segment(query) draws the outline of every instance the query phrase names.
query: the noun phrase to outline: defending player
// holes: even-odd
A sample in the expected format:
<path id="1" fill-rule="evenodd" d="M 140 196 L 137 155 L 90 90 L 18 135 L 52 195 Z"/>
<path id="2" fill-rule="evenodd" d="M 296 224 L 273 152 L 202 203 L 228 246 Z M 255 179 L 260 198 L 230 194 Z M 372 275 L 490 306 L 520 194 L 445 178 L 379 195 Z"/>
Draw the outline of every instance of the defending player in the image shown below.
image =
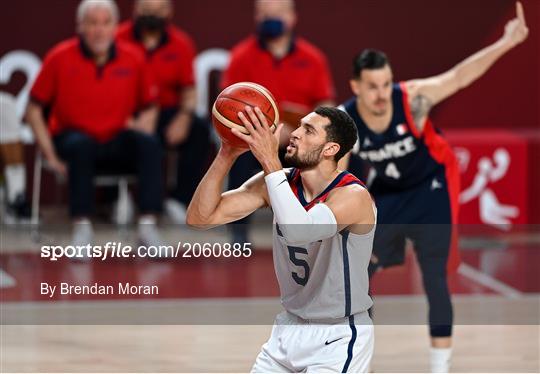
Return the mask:
<path id="1" fill-rule="evenodd" d="M 451 223 L 456 223 L 459 191 L 459 174 L 456 160 L 449 145 L 439 134 L 428 117 L 431 108 L 482 76 L 496 60 L 525 39 L 528 33 L 521 4 L 517 2 L 517 17 L 509 22 L 501 39 L 471 56 L 445 73 L 432 77 L 393 84 L 390 65 L 384 53 L 373 50 L 365 50 L 354 59 L 354 76 L 350 83 L 355 96 L 341 106 L 357 123 L 359 138 L 353 150 L 349 169 L 356 175 L 363 175 L 358 163 L 359 159 L 372 166 L 368 184 L 377 204 L 379 225 L 375 237 L 372 262 L 369 269 L 371 276 L 376 270 L 403 263 L 406 237 L 413 241 L 423 278 L 424 287 L 428 298 L 431 342 L 431 371 L 436 372 L 447 372 L 450 366 L 452 325 L 453 315 L 446 277 L 447 265 L 454 269 L 458 263 L 457 252 L 453 243 Z"/>
<path id="2" fill-rule="evenodd" d="M 337 170 L 337 161 L 350 151 L 357 137 L 355 124 L 347 114 L 335 108 L 320 107 L 302 119 L 300 127 L 292 133 L 285 157 L 294 167 L 284 171 L 278 157 L 278 140 L 282 125 L 272 135 L 262 111 L 245 107 L 246 114 L 238 114 L 251 135 L 245 135 L 233 129 L 236 135 L 248 143 L 251 151 L 261 164 L 263 171 L 250 179 L 237 189 L 222 193 L 221 188 L 224 179 L 237 157 L 247 150 L 232 148 L 224 142 L 216 158 L 198 187 L 188 209 L 187 224 L 201 228 L 207 228 L 231 222 L 246 216 L 259 208 L 270 206 L 274 212 L 273 241 L 274 264 L 285 311 L 277 316 L 269 341 L 263 346 L 252 370 L 256 372 L 328 372 L 367 371 L 373 350 L 373 327 L 366 310 L 373 304 L 368 294 L 368 267 L 375 228 L 376 211 L 370 195 L 359 180 L 347 172 Z"/>

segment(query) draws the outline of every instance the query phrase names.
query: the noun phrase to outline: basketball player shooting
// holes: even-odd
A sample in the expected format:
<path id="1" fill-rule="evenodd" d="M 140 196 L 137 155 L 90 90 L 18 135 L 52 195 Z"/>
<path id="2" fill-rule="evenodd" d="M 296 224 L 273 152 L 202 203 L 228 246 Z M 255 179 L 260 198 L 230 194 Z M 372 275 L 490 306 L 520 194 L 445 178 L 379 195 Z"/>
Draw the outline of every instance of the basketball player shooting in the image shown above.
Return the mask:
<path id="1" fill-rule="evenodd" d="M 432 372 L 448 372 L 450 366 L 453 313 L 446 277 L 448 268 L 452 270 L 459 264 L 455 239 L 452 235 L 452 224 L 457 224 L 457 215 L 459 188 L 459 174 L 457 162 L 451 148 L 428 118 L 431 108 L 481 77 L 499 58 L 526 39 L 528 32 L 522 7 L 519 1 L 516 5 L 517 17 L 507 23 L 503 36 L 493 44 L 477 52 L 448 71 L 436 76 L 393 84 L 391 67 L 384 53 L 374 50 L 365 50 L 354 59 L 353 76 L 350 83 L 355 96 L 341 106 L 355 121 L 358 131 L 358 142 L 354 147 L 348 168 L 354 175 L 362 175 L 363 171 L 358 165 L 358 160 L 365 162 L 372 168 L 368 182 L 369 188 L 377 203 L 379 224 L 375 235 L 372 261 L 369 267 L 370 276 L 381 269 L 400 264 L 404 262 L 405 238 L 413 241 L 417 259 L 423 275 L 423 283 L 429 305 L 429 320 L 431 341 L 430 362 Z"/>
<path id="2" fill-rule="evenodd" d="M 376 210 L 370 194 L 359 180 L 351 174 L 337 169 L 337 161 L 350 151 L 357 138 L 356 126 L 350 116 L 336 108 L 320 107 L 302 119 L 299 127 L 292 133 L 285 157 L 293 168 L 283 169 L 278 156 L 278 141 L 282 124 L 273 133 L 259 107 L 248 106 L 237 115 L 250 134 L 245 134 L 235 128 L 230 131 L 249 145 L 249 149 L 261 164 L 263 171 L 246 181 L 240 188 L 222 193 L 223 181 L 237 157 L 248 149 L 232 147 L 229 142 L 223 142 L 218 154 L 197 189 L 187 212 L 187 224 L 204 229 L 235 221 L 265 206 L 271 207 L 274 213 L 273 232 L 273 258 L 284 311 L 276 317 L 270 339 L 263 346 L 252 369 L 253 372 L 366 372 L 373 352 L 373 327 L 367 311 L 373 304 L 368 294 L 368 268 L 375 228 Z"/>

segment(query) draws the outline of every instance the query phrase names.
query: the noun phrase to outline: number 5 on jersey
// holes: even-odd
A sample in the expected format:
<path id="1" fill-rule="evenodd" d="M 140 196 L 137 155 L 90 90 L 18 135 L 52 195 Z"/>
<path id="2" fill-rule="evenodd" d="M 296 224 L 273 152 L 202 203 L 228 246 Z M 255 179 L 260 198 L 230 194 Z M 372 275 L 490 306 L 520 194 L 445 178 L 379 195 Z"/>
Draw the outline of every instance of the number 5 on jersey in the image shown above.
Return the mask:
<path id="1" fill-rule="evenodd" d="M 300 276 L 298 272 L 292 272 L 291 274 L 294 281 L 298 284 L 302 286 L 306 285 L 308 281 L 310 272 L 309 264 L 304 260 L 296 257 L 297 254 L 303 254 L 307 255 L 308 253 L 307 249 L 300 247 L 287 246 L 289 253 L 289 258 L 294 265 L 304 268 L 304 277 Z"/>

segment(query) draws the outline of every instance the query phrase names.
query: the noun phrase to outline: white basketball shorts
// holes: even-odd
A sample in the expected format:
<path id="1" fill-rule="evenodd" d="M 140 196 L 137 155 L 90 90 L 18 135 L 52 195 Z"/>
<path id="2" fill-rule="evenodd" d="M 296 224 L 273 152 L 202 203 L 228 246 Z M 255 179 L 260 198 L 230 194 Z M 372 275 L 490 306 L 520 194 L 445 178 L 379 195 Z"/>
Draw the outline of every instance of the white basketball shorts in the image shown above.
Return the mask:
<path id="1" fill-rule="evenodd" d="M 366 312 L 342 319 L 325 321 L 325 323 L 304 320 L 287 312 L 282 312 L 276 317 L 270 338 L 263 346 L 252 369 L 253 373 L 304 372 L 367 372 L 372 357 L 374 344 L 374 329 L 370 319 Z"/>

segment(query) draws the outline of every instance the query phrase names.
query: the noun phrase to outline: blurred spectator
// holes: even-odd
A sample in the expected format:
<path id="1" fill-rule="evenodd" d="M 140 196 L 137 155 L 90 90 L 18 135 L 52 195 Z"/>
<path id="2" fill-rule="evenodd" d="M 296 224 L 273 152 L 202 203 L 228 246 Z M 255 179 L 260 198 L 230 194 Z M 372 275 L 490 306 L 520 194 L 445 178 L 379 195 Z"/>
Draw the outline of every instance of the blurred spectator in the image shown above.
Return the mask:
<path id="1" fill-rule="evenodd" d="M 21 123 L 16 114 L 16 110 L 15 99 L 11 94 L 0 91 L 0 133 L 2 133 L 0 147 L 0 156 L 4 169 L 4 179 L 7 192 L 6 197 L 7 207 L 6 211 L 5 222 L 10 223 L 24 222 L 29 220 L 30 216 L 30 207 L 26 195 L 26 173 L 24 161 L 24 149 L 20 137 Z"/>
<path id="2" fill-rule="evenodd" d="M 297 127 L 301 118 L 318 105 L 334 105 L 334 87 L 326 58 L 320 50 L 304 39 L 295 34 L 294 29 L 297 19 L 294 0 L 255 0 L 255 10 L 256 34 L 249 37 L 239 43 L 232 49 L 230 63 L 223 76 L 222 88 L 241 81 L 251 81 L 262 85 L 271 91 L 278 103 L 280 109 L 281 121 L 288 125 L 283 129 L 281 139 L 282 146 L 288 143 L 291 131 Z M 238 158 L 229 175 L 229 190 L 238 187 L 261 168 L 255 158 L 248 152 Z M 233 226 L 233 241 L 247 242 L 247 218 Z"/>
<path id="3" fill-rule="evenodd" d="M 146 245 L 158 245 L 160 240 L 156 227 L 156 214 L 161 208 L 161 149 L 158 139 L 154 135 L 157 112 L 155 104 L 157 97 L 157 88 L 144 63 L 143 57 L 132 46 L 114 41 L 118 17 L 118 10 L 113 0 L 82 0 L 77 11 L 78 36 L 59 43 L 45 57 L 41 70 L 31 90 L 31 100 L 27 109 L 27 120 L 31 125 L 39 145 L 49 165 L 56 173 L 68 176 L 70 213 L 74 221 L 73 245 L 85 245 L 92 242 L 93 232 L 89 218 L 94 210 L 94 176 L 103 170 L 117 172 L 135 171 L 138 177 L 138 201 L 141 214 L 139 218 L 139 240 Z M 44 108 L 49 108 L 48 130 L 44 114 Z"/>
<path id="4" fill-rule="evenodd" d="M 193 62 L 196 53 L 194 44 L 190 36 L 172 24 L 173 4 L 171 0 L 135 0 L 133 19 L 120 25 L 117 35 L 119 39 L 132 43 L 146 56 L 146 60 L 156 78 L 160 90 L 159 97 L 160 110 L 157 130 L 160 138 L 165 146 L 178 150 L 180 155 L 176 167 L 176 181 L 171 199 L 166 199 L 165 208 L 174 223 L 185 223 L 185 210 L 191 199 L 197 186 L 203 175 L 207 164 L 211 147 L 210 127 L 208 123 L 194 114 L 196 103 L 196 93 L 194 85 Z"/>

